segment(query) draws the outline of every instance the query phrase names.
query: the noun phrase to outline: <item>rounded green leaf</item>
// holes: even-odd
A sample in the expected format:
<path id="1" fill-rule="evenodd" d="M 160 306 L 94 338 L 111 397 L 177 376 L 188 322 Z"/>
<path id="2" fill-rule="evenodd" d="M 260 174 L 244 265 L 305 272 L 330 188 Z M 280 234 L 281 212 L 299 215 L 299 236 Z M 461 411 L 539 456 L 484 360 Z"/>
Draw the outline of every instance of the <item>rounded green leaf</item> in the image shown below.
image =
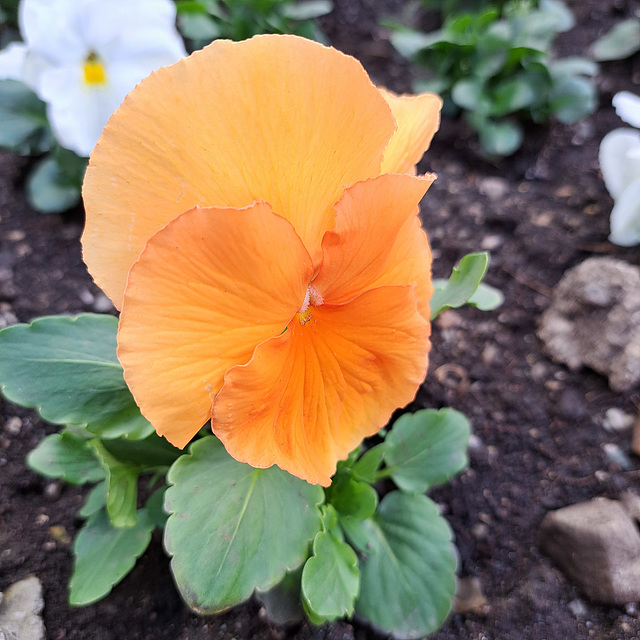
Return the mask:
<path id="1" fill-rule="evenodd" d="M 366 552 L 360 559 L 361 586 L 355 609 L 357 614 L 371 622 L 373 626 L 398 638 L 420 638 L 438 629 L 449 613 L 456 585 L 455 573 L 457 565 L 456 553 L 452 540 L 452 532 L 447 522 L 439 513 L 435 504 L 425 496 L 394 491 L 385 496 L 375 516 L 368 520 L 352 522 L 367 540 Z"/>
<path id="2" fill-rule="evenodd" d="M 79 484 L 97 482 L 103 479 L 105 475 L 103 468 L 92 447 L 87 440 L 74 435 L 66 430 L 61 433 L 49 435 L 40 442 L 36 448 L 29 453 L 26 462 L 30 468 L 44 476 L 63 479 L 70 484 Z"/>
<path id="3" fill-rule="evenodd" d="M 73 548 L 75 559 L 74 570 L 70 580 L 70 591 L 69 600 L 71 605 L 80 606 L 91 604 L 107 595 L 115 585 L 131 571 L 137 559 L 148 547 L 155 524 L 141 508 L 137 514 L 137 525 L 127 528 L 114 528 L 104 510 L 100 510 L 88 519 L 76 537 Z"/>
<path id="4" fill-rule="evenodd" d="M 25 155 L 41 153 L 48 150 L 52 141 L 52 137 L 47 120 L 45 103 L 40 100 L 33 91 L 20 82 L 4 78 L 0 83 L 0 146 Z"/>
<path id="5" fill-rule="evenodd" d="M 305 608 L 313 612 L 315 619 L 330 620 L 353 614 L 355 599 L 358 595 L 360 582 L 357 556 L 351 546 L 329 531 L 321 531 L 316 535 L 313 545 L 313 555 L 304 565 L 301 585 Z"/>
<path id="6" fill-rule="evenodd" d="M 102 437 L 134 436 L 146 438 L 153 429 L 141 415 L 123 378 L 122 368 L 117 359 L 116 348 L 117 318 L 107 315 L 84 314 L 74 317 L 55 316 L 36 319 L 30 325 L 22 324 L 14 325 L 0 331 L 0 388 L 7 399 L 19 405 L 36 409 L 45 420 L 58 425 L 86 425 L 88 430 Z"/>
<path id="7" fill-rule="evenodd" d="M 106 508 L 107 494 L 107 481 L 102 481 L 94 486 L 87 495 L 87 496 L 83 505 L 77 512 L 77 516 L 82 519 L 87 519 L 102 509 Z"/>
<path id="8" fill-rule="evenodd" d="M 449 308 L 457 308 L 467 303 L 477 290 L 485 275 L 489 264 L 489 254 L 485 252 L 467 254 L 462 258 L 457 266 L 453 269 L 449 280 L 437 280 L 437 285 L 430 302 L 431 312 L 431 320 L 435 319 L 442 310 Z"/>
<path id="9" fill-rule="evenodd" d="M 48 157 L 38 163 L 27 179 L 26 190 L 29 203 L 36 211 L 43 213 L 59 213 L 70 209 L 80 202 L 80 189 L 77 184 L 72 184 L 61 170 L 55 159 Z"/>
<path id="10" fill-rule="evenodd" d="M 640 50 L 640 20 L 637 18 L 630 18 L 617 24 L 610 30 L 596 41 L 592 46 L 591 52 L 595 60 L 601 61 L 618 60 L 623 59 L 635 53 Z"/>
<path id="11" fill-rule="evenodd" d="M 382 473 L 390 476 L 398 487 L 405 491 L 424 492 L 432 487 L 445 482 L 466 467 L 468 463 L 467 450 L 470 433 L 470 425 L 464 414 L 452 409 L 442 409 L 438 411 L 431 409 L 426 409 L 410 414 L 405 414 L 396 420 L 385 441 L 387 467 Z"/>
<path id="12" fill-rule="evenodd" d="M 324 495 L 321 487 L 311 485 L 277 468 L 255 469 L 230 457 L 220 442 L 215 437 L 205 437 L 193 444 L 188 455 L 184 455 L 175 462 L 168 474 L 169 487 L 166 492 L 165 509 L 170 514 L 165 530 L 165 546 L 172 558 L 171 565 L 176 583 L 188 605 L 197 612 L 214 613 L 244 601 L 257 589 L 265 592 L 279 582 L 285 574 L 301 565 L 307 557 L 310 542 L 321 527 L 320 505 Z"/>
<path id="13" fill-rule="evenodd" d="M 554 74 L 554 81 L 550 96 L 550 109 L 560 122 L 566 124 L 575 123 L 596 110 L 597 103 L 597 94 L 595 86 L 589 79 L 583 77 L 563 74 Z"/>
<path id="14" fill-rule="evenodd" d="M 339 471 L 334 477 L 331 486 L 326 490 L 327 502 L 333 506 L 339 514 L 363 519 L 371 516 L 376 510 L 378 503 L 378 495 L 375 489 L 368 483 L 357 480 L 347 471 Z"/>
<path id="15" fill-rule="evenodd" d="M 508 156 L 514 153 L 521 146 L 523 138 L 523 132 L 521 127 L 517 122 L 509 120 L 496 121 L 486 120 L 474 121 L 474 125 L 478 131 L 481 148 L 484 154 L 491 156 Z"/>

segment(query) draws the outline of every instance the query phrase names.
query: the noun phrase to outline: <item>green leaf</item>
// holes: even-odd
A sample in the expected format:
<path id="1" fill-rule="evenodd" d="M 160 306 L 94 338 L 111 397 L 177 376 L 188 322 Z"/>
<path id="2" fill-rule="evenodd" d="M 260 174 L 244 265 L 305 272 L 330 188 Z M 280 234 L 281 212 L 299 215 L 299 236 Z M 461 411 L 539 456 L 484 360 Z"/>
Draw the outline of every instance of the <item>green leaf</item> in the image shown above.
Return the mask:
<path id="1" fill-rule="evenodd" d="M 439 31 L 428 34 L 408 29 L 403 30 L 403 31 L 391 34 L 390 39 L 393 46 L 402 56 L 409 59 L 415 56 L 424 49 L 430 47 L 439 42 L 443 41 L 443 34 Z"/>
<path id="2" fill-rule="evenodd" d="M 504 296 L 500 290 L 484 283 L 480 283 L 477 289 L 466 303 L 483 311 L 491 311 L 501 306 L 504 301 Z"/>
<path id="3" fill-rule="evenodd" d="M 413 492 L 424 492 L 437 485 L 444 483 L 468 466 L 467 450 L 470 433 L 470 425 L 465 415 L 455 410 L 446 408 L 440 410 L 426 409 L 410 414 L 405 414 L 396 420 L 385 441 L 387 467 L 379 473 L 383 476 L 390 476 L 398 487 L 404 491 Z"/>
<path id="4" fill-rule="evenodd" d="M 301 581 L 302 567 L 301 567 L 292 572 L 287 572 L 283 580 L 269 590 L 264 592 L 256 591 L 256 596 L 260 602 L 264 605 L 267 615 L 270 621 L 281 625 L 294 623 L 303 621 L 305 617 L 305 612 L 302 605 L 301 598 Z"/>
<path id="5" fill-rule="evenodd" d="M 329 531 L 321 531 L 316 536 L 313 543 L 313 556 L 305 563 L 302 575 L 301 588 L 305 609 L 312 611 L 316 620 L 328 621 L 353 614 L 355 598 L 358 596 L 360 580 L 357 557 L 351 546 Z"/>
<path id="6" fill-rule="evenodd" d="M 540 11 L 550 16 L 554 29 L 559 32 L 563 32 L 568 31 L 574 27 L 576 23 L 575 18 L 572 12 L 562 0 L 539 0 Z"/>
<path id="7" fill-rule="evenodd" d="M 531 82 L 527 74 L 520 74 L 520 75 L 508 78 L 496 86 L 492 93 L 493 103 L 491 113 L 492 116 L 499 117 L 524 109 L 534 103 L 537 99 L 540 93 L 540 88 Z"/>
<path id="8" fill-rule="evenodd" d="M 283 17 L 293 20 L 300 21 L 312 20 L 328 14 L 333 10 L 333 3 L 329 0 L 306 0 L 293 4 L 283 5 L 282 10 Z"/>
<path id="9" fill-rule="evenodd" d="M 479 113 L 487 113 L 491 110 L 492 106 L 486 95 L 486 87 L 482 80 L 475 78 L 466 78 L 457 82 L 452 88 L 451 97 L 455 104 L 462 109 Z"/>
<path id="10" fill-rule="evenodd" d="M 0 80 L 0 146 L 20 154 L 27 155 L 41 153 L 48 150 L 53 140 L 48 124 L 46 113 L 46 105 L 27 87 L 23 83 L 13 80 Z"/>
<path id="11" fill-rule="evenodd" d="M 163 506 L 166 489 L 166 487 L 162 486 L 153 493 L 148 499 L 145 505 L 145 509 L 151 521 L 160 529 L 164 529 L 168 516 Z"/>
<path id="12" fill-rule="evenodd" d="M 106 507 L 107 497 L 107 485 L 106 481 L 102 481 L 91 489 L 82 507 L 78 510 L 77 515 L 79 518 L 86 519 Z"/>
<path id="13" fill-rule="evenodd" d="M 178 16 L 178 26 L 181 32 L 184 37 L 197 42 L 210 42 L 220 36 L 220 29 L 214 20 L 209 15 L 202 13 L 188 13 L 183 13 Z"/>
<path id="14" fill-rule="evenodd" d="M 175 447 L 162 437 L 154 432 L 144 439 L 132 440 L 121 438 L 103 441 L 104 448 L 121 461 L 140 465 L 146 468 L 163 467 L 169 467 L 178 458 L 183 455 L 183 451 Z"/>
<path id="15" fill-rule="evenodd" d="M 60 478 L 71 484 L 80 484 L 98 482 L 105 477 L 104 471 L 93 449 L 88 441 L 67 431 L 61 433 L 49 435 L 42 440 L 35 449 L 28 454 L 26 462 L 31 469 L 47 477 Z"/>
<path id="16" fill-rule="evenodd" d="M 431 310 L 431 320 L 435 319 L 442 311 L 448 308 L 458 308 L 466 304 L 476 291 L 485 275 L 489 264 L 489 256 L 487 252 L 469 254 L 463 257 L 457 267 L 454 268 L 450 277 L 444 284 L 436 287 L 430 302 Z"/>
<path id="17" fill-rule="evenodd" d="M 498 122 L 486 119 L 478 119 L 470 118 L 470 121 L 478 132 L 480 141 L 481 148 L 484 154 L 490 157 L 502 157 L 511 155 L 521 146 L 523 138 L 523 132 L 521 127 L 517 122 L 509 120 L 503 120 Z"/>
<path id="18" fill-rule="evenodd" d="M 378 495 L 374 488 L 365 482 L 354 479 L 348 471 L 340 471 L 334 476 L 331 486 L 326 490 L 327 498 L 327 502 L 333 506 L 341 515 L 346 515 L 362 519 L 370 517 L 376 510 L 378 503 Z"/>
<path id="19" fill-rule="evenodd" d="M 70 209 L 79 203 L 81 195 L 79 186 L 71 182 L 61 170 L 54 158 L 46 157 L 38 163 L 27 178 L 26 187 L 27 198 L 31 206 L 40 213 L 59 213 Z"/>
<path id="20" fill-rule="evenodd" d="M 74 570 L 70 580 L 70 604 L 76 606 L 84 606 L 100 600 L 110 592 L 114 585 L 121 581 L 131 570 L 148 545 L 155 525 L 149 518 L 145 510 L 141 509 L 137 514 L 137 525 L 127 528 L 117 528 L 112 525 L 106 512 L 102 510 L 92 515 L 86 522 L 76 537 L 73 548 L 75 559 Z"/>
<path id="21" fill-rule="evenodd" d="M 394 491 L 385 496 L 374 518 L 355 522 L 361 537 L 367 539 L 366 551 L 360 560 L 361 586 L 355 609 L 357 614 L 368 620 L 377 628 L 398 638 L 420 638 L 438 629 L 450 611 L 452 598 L 455 592 L 456 553 L 452 541 L 452 533 L 446 521 L 439 513 L 435 504 L 424 495 Z"/>
<path id="22" fill-rule="evenodd" d="M 246 600 L 255 589 L 268 590 L 280 581 L 286 573 L 300 566 L 307 557 L 309 544 L 322 524 L 318 505 L 324 500 L 321 487 L 311 485 L 275 467 L 263 470 L 236 461 L 228 455 L 221 443 L 215 437 L 204 437 L 191 446 L 190 455 L 184 455 L 175 462 L 168 474 L 169 487 L 166 493 L 165 508 L 170 514 L 165 530 L 165 547 L 172 557 L 171 566 L 177 586 L 190 607 L 199 613 L 214 613 Z"/>
<path id="23" fill-rule="evenodd" d="M 153 429 L 141 415 L 123 378 L 122 369 L 116 357 L 117 319 L 111 316 L 94 314 L 84 314 L 74 317 L 55 316 L 36 319 L 30 325 L 22 324 L 14 325 L 0 331 L 0 386 L 5 397 L 16 404 L 36 409 L 45 420 L 58 425 L 85 425 L 89 431 L 103 438 L 111 438 L 123 435 L 130 437 L 146 437 Z"/>
<path id="24" fill-rule="evenodd" d="M 549 96 L 551 112 L 564 124 L 574 123 L 595 111 L 597 104 L 597 94 L 595 86 L 589 79 L 565 74 L 554 74 L 552 69 L 552 74 L 555 79 Z"/>
<path id="25" fill-rule="evenodd" d="M 554 74 L 581 75 L 591 77 L 596 75 L 599 69 L 598 65 L 590 59 L 578 56 L 571 56 L 561 59 L 552 61 L 549 66 L 553 70 Z"/>
<path id="26" fill-rule="evenodd" d="M 119 528 L 133 527 L 137 522 L 136 510 L 137 506 L 138 477 L 142 469 L 141 466 L 122 462 L 115 457 L 96 439 L 91 442 L 105 471 L 107 486 L 107 501 L 106 506 L 108 515 L 114 527 Z"/>
<path id="27" fill-rule="evenodd" d="M 593 44 L 591 50 L 591 54 L 595 60 L 600 61 L 620 60 L 628 57 L 640 50 L 640 20 L 636 18 L 630 18 L 617 24 Z"/>
<path id="28" fill-rule="evenodd" d="M 355 478 L 371 484 L 375 481 L 377 472 L 381 465 L 383 460 L 385 449 L 384 443 L 380 443 L 366 451 L 355 464 L 352 469 L 352 473 Z"/>

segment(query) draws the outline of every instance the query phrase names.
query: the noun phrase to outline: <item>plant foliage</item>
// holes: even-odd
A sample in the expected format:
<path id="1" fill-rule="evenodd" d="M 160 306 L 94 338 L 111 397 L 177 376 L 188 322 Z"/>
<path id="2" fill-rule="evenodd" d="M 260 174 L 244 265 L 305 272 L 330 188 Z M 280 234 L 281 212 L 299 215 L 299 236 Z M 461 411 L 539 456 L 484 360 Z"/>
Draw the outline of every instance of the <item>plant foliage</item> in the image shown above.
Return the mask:
<path id="1" fill-rule="evenodd" d="M 561 0 L 540 0 L 539 4 L 525 0 L 512 0 L 489 7 L 486 3 L 449 2 L 443 6 L 443 25 L 438 31 L 426 33 L 401 25 L 387 23 L 393 30 L 390 41 L 402 55 L 414 61 L 424 69 L 424 77 L 415 83 L 415 90 L 439 93 L 445 100 L 445 112 L 452 114 L 460 113 L 478 135 L 481 151 L 488 156 L 508 156 L 519 148 L 523 139 L 523 122 L 543 123 L 553 116 L 564 124 L 577 122 L 596 109 L 596 90 L 591 78 L 597 73 L 597 64 L 586 58 L 576 57 L 556 59 L 550 53 L 556 34 L 570 29 L 574 23 L 573 15 Z"/>
<path id="2" fill-rule="evenodd" d="M 319 41 L 324 41 L 324 35 L 315 22 L 316 19 L 330 12 L 334 6 L 330 0 L 304 0 L 300 2 L 289 0 L 177 0 L 179 30 L 192 43 L 192 50 L 198 49 L 218 38 L 241 40 L 263 33 L 288 33 L 298 35 Z"/>
<path id="3" fill-rule="evenodd" d="M 307 483 L 277 468 L 257 469 L 232 459 L 215 436 L 199 435 L 184 453 L 157 436 L 138 410 L 123 379 L 116 355 L 116 318 L 85 313 L 76 317 L 48 317 L 0 330 L 0 389 L 9 400 L 34 409 L 45 419 L 64 428 L 48 436 L 29 454 L 28 465 L 38 473 L 74 484 L 94 484 L 77 516 L 85 521 L 74 542 L 75 567 L 70 582 L 70 603 L 81 607 L 103 598 L 124 578 L 147 547 L 155 528 L 164 529 L 164 540 L 175 581 L 187 604 L 197 612 L 214 613 L 245 601 L 255 590 L 274 619 L 285 621 L 304 612 L 314 624 L 356 614 L 384 632 L 400 638 L 419 638 L 437 629 L 448 614 L 455 589 L 456 555 L 450 527 L 424 492 L 464 470 L 470 427 L 465 417 L 453 409 L 425 410 L 399 417 L 381 441 L 360 447 L 339 464 L 331 485 L 325 489 Z M 485 253 L 465 257 L 449 281 L 442 283 L 439 306 L 434 312 L 472 300 L 489 264 Z M 396 486 L 380 500 L 379 487 L 387 489 Z"/>

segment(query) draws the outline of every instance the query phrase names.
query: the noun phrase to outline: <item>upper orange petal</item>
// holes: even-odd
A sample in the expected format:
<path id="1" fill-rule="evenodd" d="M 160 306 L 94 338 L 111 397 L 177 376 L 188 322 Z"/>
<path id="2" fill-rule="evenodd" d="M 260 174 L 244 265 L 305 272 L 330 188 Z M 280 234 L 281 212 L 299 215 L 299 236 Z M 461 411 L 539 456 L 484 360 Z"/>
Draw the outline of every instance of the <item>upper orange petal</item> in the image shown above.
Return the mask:
<path id="1" fill-rule="evenodd" d="M 118 333 L 118 357 L 123 366 L 125 378 L 142 412 L 160 434 L 179 447 L 184 446 L 210 417 L 211 396 L 222 387 L 224 373 L 232 366 L 248 362 L 257 344 L 281 333 L 302 304 L 313 269 L 310 257 L 288 221 L 272 213 L 267 203 L 257 203 L 246 209 L 196 208 L 178 217 L 150 238 L 138 261 L 132 267 L 125 295 Z"/>
<path id="2" fill-rule="evenodd" d="M 405 174 L 386 174 L 354 185 L 346 190 L 344 195 L 335 207 L 336 211 L 335 228 L 324 236 L 322 245 L 323 253 L 322 265 L 312 285 L 323 295 L 325 301 L 332 304 L 343 303 L 359 295 L 380 277 L 396 241 L 396 237 L 407 220 L 416 216 L 416 207 L 435 178 L 433 174 L 422 177 L 416 177 Z M 414 284 L 414 276 L 405 281 L 395 281 L 388 284 Z M 414 247 L 406 247 L 407 252 Z"/>
<path id="3" fill-rule="evenodd" d="M 420 160 L 425 152 L 429 147 L 432 139 L 440 125 L 440 112 L 442 105 L 442 100 L 439 96 L 429 93 L 414 95 L 397 95 L 380 87 L 380 92 L 389 105 L 397 124 L 397 129 L 385 150 L 381 173 L 404 173 L 411 172 L 413 168 Z"/>
<path id="4" fill-rule="evenodd" d="M 223 387 L 214 399 L 212 411 L 212 428 L 232 457 L 256 467 L 268 467 L 274 464 L 309 482 L 329 486 L 338 459 L 343 458 L 364 438 L 377 432 L 389 419 L 394 410 L 412 400 L 426 373 L 429 344 L 429 325 L 417 311 L 413 287 L 382 287 L 366 292 L 348 304 L 311 307 L 312 317 L 303 326 L 295 319 L 285 334 L 258 346 L 251 361 L 247 365 L 234 367 L 227 372 Z"/>
<path id="5" fill-rule="evenodd" d="M 150 236 L 176 216 L 195 205 L 244 207 L 257 200 L 269 201 L 274 212 L 290 220 L 315 261 L 319 260 L 322 235 L 333 226 L 333 206 L 347 185 L 379 174 L 384 150 L 396 127 L 389 107 L 356 59 L 311 41 L 293 36 L 258 36 L 244 42 L 217 41 L 172 66 L 158 70 L 136 87 L 113 115 L 92 154 L 83 189 L 87 221 L 83 237 L 84 259 L 97 283 L 119 308 L 128 272 Z"/>

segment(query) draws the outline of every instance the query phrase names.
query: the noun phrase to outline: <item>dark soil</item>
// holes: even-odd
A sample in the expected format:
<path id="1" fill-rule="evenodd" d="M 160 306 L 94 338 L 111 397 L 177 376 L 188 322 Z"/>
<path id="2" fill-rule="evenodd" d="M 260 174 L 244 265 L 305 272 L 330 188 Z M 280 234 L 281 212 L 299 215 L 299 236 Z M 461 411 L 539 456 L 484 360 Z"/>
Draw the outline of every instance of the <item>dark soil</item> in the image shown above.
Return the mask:
<path id="1" fill-rule="evenodd" d="M 440 175 L 424 201 L 423 217 L 433 245 L 436 276 L 447 276 L 456 260 L 470 251 L 491 248 L 492 262 L 488 282 L 504 291 L 506 303 L 496 312 L 484 313 L 468 308 L 442 315 L 435 325 L 430 373 L 412 408 L 451 406 L 470 417 L 475 435 L 469 469 L 445 488 L 432 492 L 455 532 L 460 555 L 460 577 L 477 576 L 488 602 L 479 612 L 453 615 L 435 637 L 439 640 L 570 640 L 576 638 L 629 640 L 640 637 L 639 607 L 604 607 L 589 602 L 539 551 L 535 535 L 546 511 L 601 496 L 616 498 L 625 490 L 640 492 L 640 460 L 629 453 L 630 432 L 609 433 L 600 426 L 604 412 L 614 406 L 634 415 L 640 402 L 640 392 L 612 393 L 605 378 L 591 371 L 572 372 L 547 358 L 536 334 L 538 318 L 549 304 L 551 291 L 566 271 L 594 254 L 614 256 L 640 265 L 640 249 L 623 249 L 607 243 L 609 213 L 612 205 L 599 174 L 596 152 L 604 134 L 622 124 L 610 106 L 613 93 L 625 89 L 640 91 L 640 57 L 603 65 L 599 76 L 600 108 L 596 114 L 575 126 L 552 125 L 529 130 L 525 147 L 514 157 L 492 165 L 474 154 L 474 138 L 460 122 L 446 121 L 420 167 Z M 24 457 L 45 435 L 56 430 L 33 413 L 0 400 L 0 590 L 31 573 L 44 583 L 45 625 L 52 640 L 300 639 L 372 639 L 378 636 L 358 622 L 284 628 L 268 623 L 258 603 L 252 601 L 216 617 L 200 618 L 187 611 L 174 588 L 160 540 L 156 538 L 133 572 L 102 602 L 79 610 L 67 606 L 67 585 L 72 566 L 70 543 L 79 525 L 74 516 L 85 491 L 43 479 L 25 468 Z M 0 325 L 44 315 L 108 309 L 81 261 L 79 238 L 83 222 L 81 210 L 62 216 L 39 216 L 25 202 L 23 179 L 29 160 L 0 153 Z M 399 91 L 410 89 L 409 67 L 394 53 L 376 22 L 384 13 L 399 13 L 403 1 L 341 0 L 324 25 L 333 45 L 360 58 L 375 81 Z M 633 14 L 640 3 L 617 0 L 575 0 L 571 3 L 579 25 L 559 40 L 561 54 L 579 54 L 614 22 Z M 602 447 L 612 442 L 631 455 L 632 470 L 626 470 L 608 458 Z"/>

